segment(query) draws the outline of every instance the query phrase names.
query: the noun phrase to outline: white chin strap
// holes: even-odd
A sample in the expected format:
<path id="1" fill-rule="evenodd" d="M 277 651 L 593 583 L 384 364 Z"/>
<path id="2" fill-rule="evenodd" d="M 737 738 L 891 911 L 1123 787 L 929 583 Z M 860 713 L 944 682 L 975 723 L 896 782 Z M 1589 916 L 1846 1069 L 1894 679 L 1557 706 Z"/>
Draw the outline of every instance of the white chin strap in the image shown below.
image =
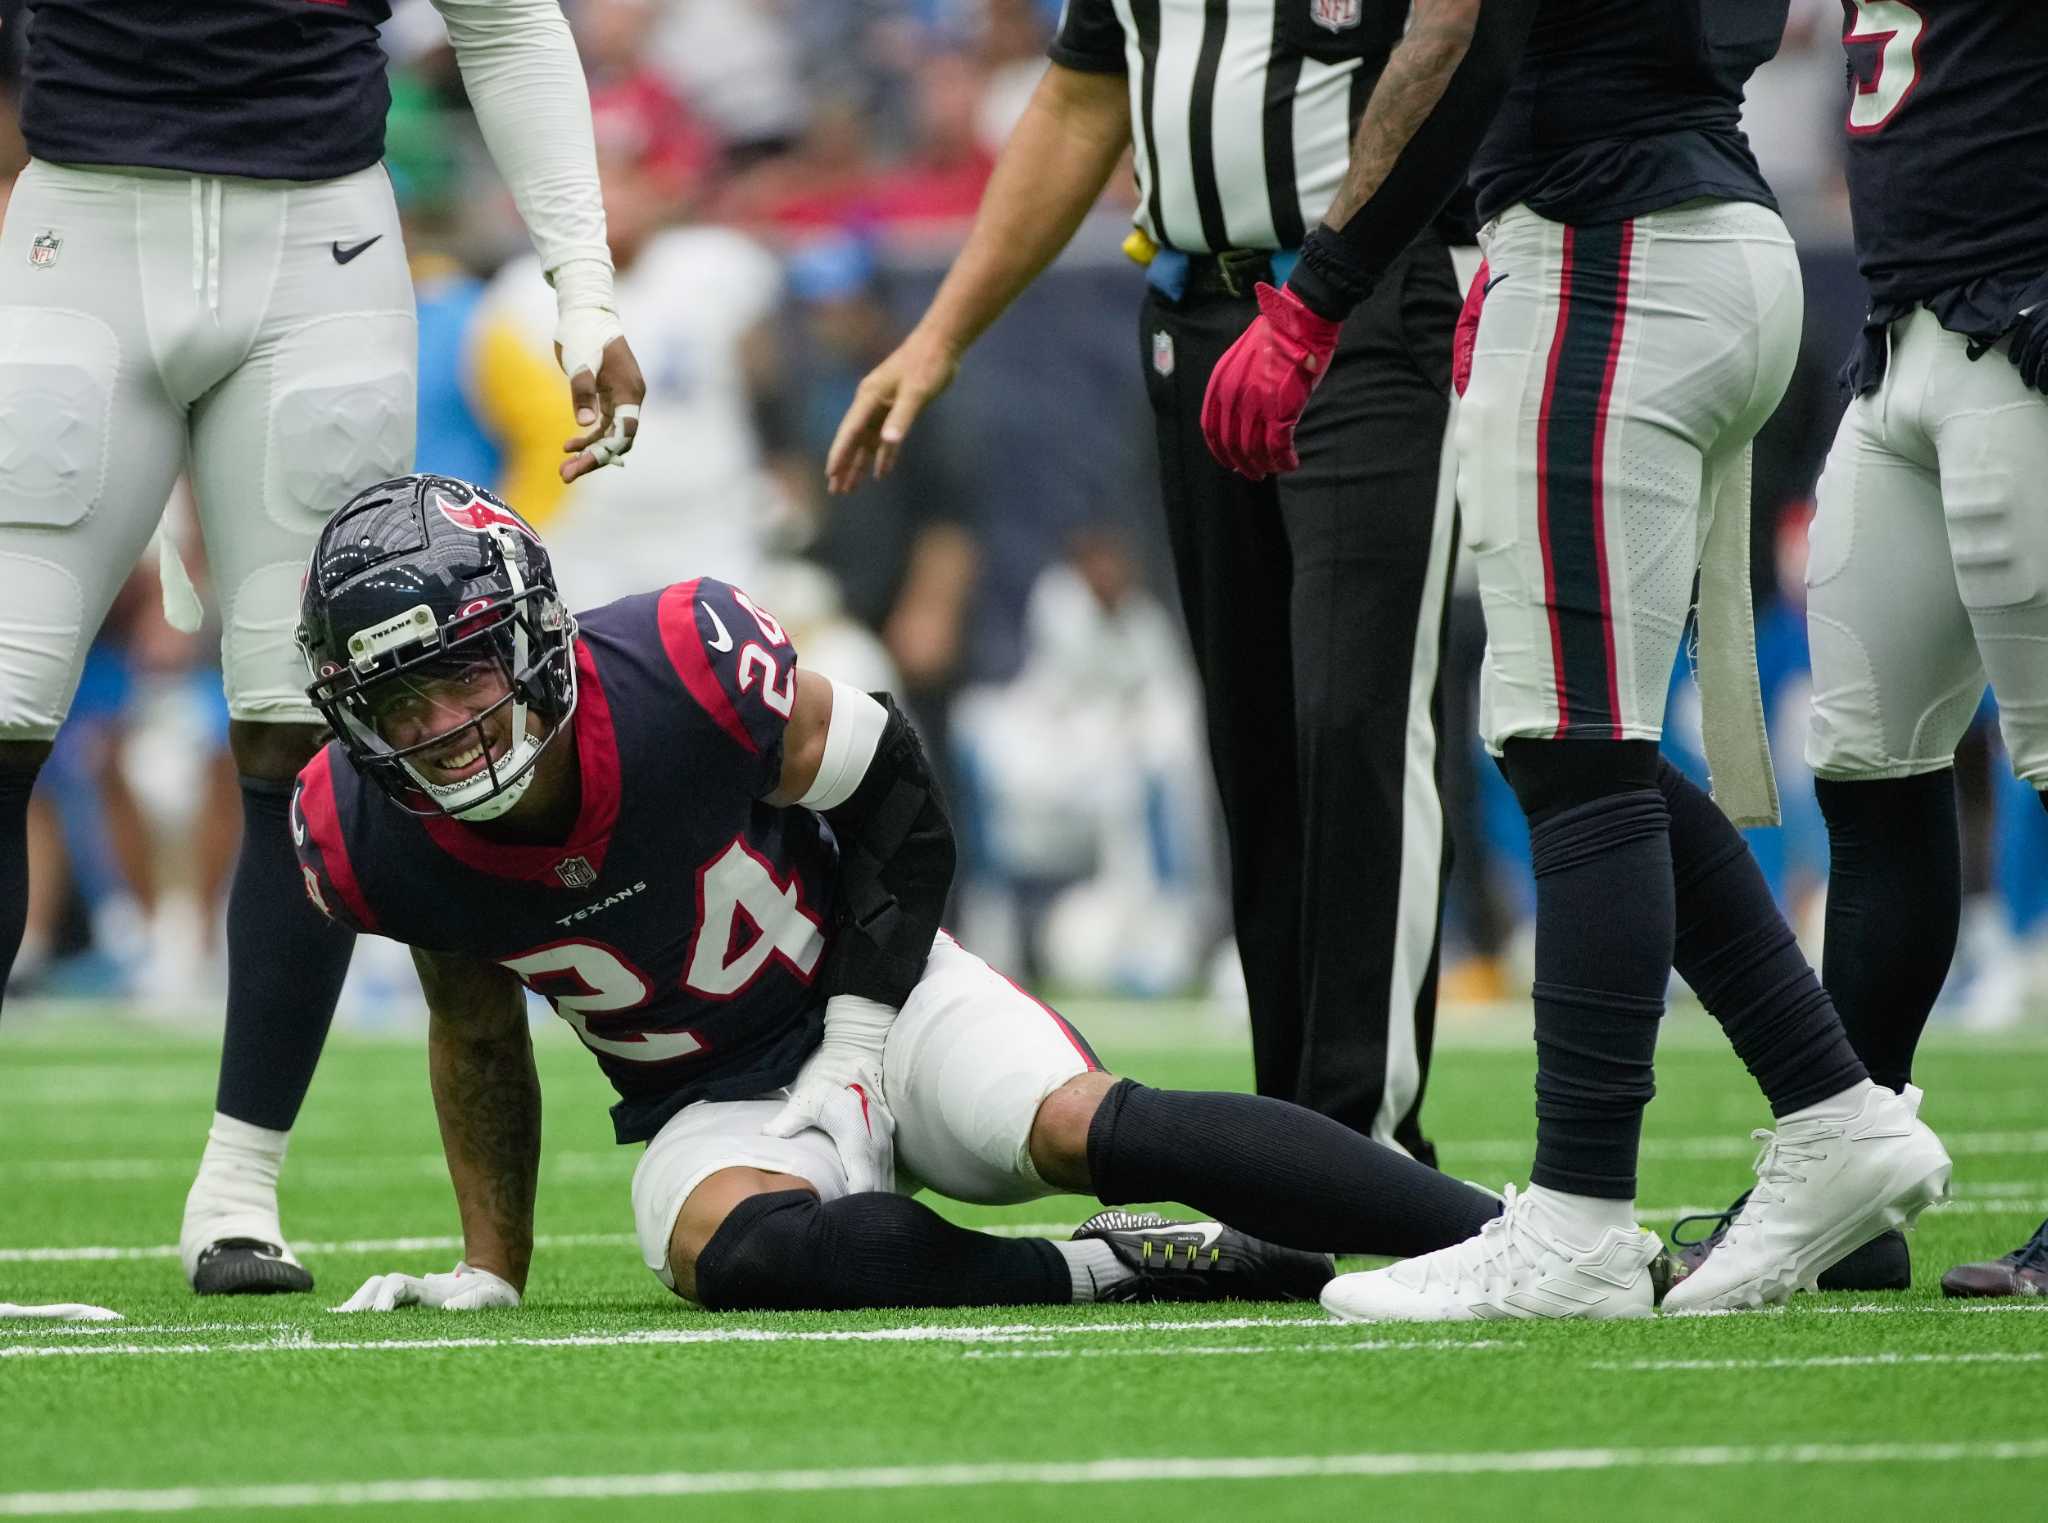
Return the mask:
<path id="1" fill-rule="evenodd" d="M 498 818 L 514 807 L 534 780 L 534 757 L 541 742 L 523 733 L 495 769 L 489 765 L 473 776 L 448 785 L 431 782 L 409 762 L 401 763 L 414 782 L 451 816 L 470 822 L 484 822 Z M 494 769 L 497 776 L 515 772 L 514 779 L 493 793 Z M 523 726 L 525 704 L 514 702 L 514 722 Z"/>

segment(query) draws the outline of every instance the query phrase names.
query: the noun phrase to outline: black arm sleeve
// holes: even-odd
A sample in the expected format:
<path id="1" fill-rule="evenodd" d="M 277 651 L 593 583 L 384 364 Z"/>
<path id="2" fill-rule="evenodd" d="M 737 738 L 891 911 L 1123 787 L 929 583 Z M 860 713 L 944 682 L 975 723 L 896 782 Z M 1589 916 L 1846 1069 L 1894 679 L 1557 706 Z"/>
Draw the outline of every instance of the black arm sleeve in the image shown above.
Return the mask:
<path id="1" fill-rule="evenodd" d="M 901 1008 L 923 974 L 952 883 L 956 860 L 955 839 L 936 780 L 916 732 L 888 694 L 876 694 L 889 715 L 875 754 L 860 784 L 844 803 L 822 812 L 837 838 L 840 854 L 840 916 L 823 976 L 826 995 L 851 994 Z"/>
<path id="2" fill-rule="evenodd" d="M 1441 97 L 1397 158 L 1383 183 L 1341 229 L 1320 225 L 1305 239 L 1298 268 L 1288 283 L 1307 305 L 1324 317 L 1339 318 L 1364 299 L 1387 266 L 1441 213 L 1463 185 L 1467 169 L 1504 97 L 1531 28 L 1538 0 L 1482 0 L 1470 45 Z"/>
<path id="3" fill-rule="evenodd" d="M 1110 0 L 1066 0 L 1057 33 L 1047 52 L 1051 61 L 1063 67 L 1086 73 L 1125 73 L 1127 69 L 1123 31 Z"/>

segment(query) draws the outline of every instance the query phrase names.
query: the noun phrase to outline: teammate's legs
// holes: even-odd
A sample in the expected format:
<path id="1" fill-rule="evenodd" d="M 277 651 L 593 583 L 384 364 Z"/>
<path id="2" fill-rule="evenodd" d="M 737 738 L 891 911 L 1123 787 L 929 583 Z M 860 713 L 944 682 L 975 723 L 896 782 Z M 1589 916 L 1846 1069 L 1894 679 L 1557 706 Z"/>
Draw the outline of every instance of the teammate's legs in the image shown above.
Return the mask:
<path id="1" fill-rule="evenodd" d="M 0 602 L 0 994 L 20 945 L 27 892 L 26 816 L 32 783 L 70 703 L 88 647 L 159 518 L 184 457 L 183 416 L 154 362 L 144 300 L 135 181 L 122 175 L 73 172 L 34 162 L 17 179 L 0 236 L 0 265 L 9 271 L 0 317 L 0 582 L 7 590 Z"/>
<path id="2" fill-rule="evenodd" d="M 306 556 L 328 514 L 362 485 L 410 469 L 415 421 L 416 326 L 395 209 L 381 169 L 293 190 L 231 184 L 221 209 L 223 246 L 251 263 L 240 277 L 268 298 L 243 364 L 194 406 L 191 427 L 194 484 L 223 621 L 223 666 L 231 717 L 230 741 L 241 778 L 244 830 L 226 910 L 230 986 L 216 1114 L 180 1237 L 186 1272 L 202 1292 L 308 1289 L 312 1282 L 284 1247 L 274 1194 L 288 1135 L 312 1077 L 347 968 L 353 937 L 337 928 L 306 898 L 289 831 L 291 780 L 317 747 L 321 729 L 303 691 L 307 679 L 293 639 Z M 331 258 L 330 243 L 357 243 L 373 233 L 389 240 L 342 267 Z"/>
<path id="3" fill-rule="evenodd" d="M 1878 1083 L 1900 1090 L 1910 1081 L 1912 1056 L 1954 955 L 1961 909 L 1961 868 L 1953 762 L 1956 747 L 1980 700 L 1986 678 L 1952 562 L 1935 441 L 1920 425 L 1933 348 L 1900 342 L 1880 391 L 1850 403 L 1819 483 L 1807 578 L 1808 623 L 1813 667 L 1813 707 L 1807 754 L 1830 838 L 1824 977 L 1851 1040 Z"/>
<path id="4" fill-rule="evenodd" d="M 1234 926 L 1248 991 L 1256 1083 L 1260 1093 L 1295 1098 L 1302 1071 L 1302 827 L 1297 782 L 1290 632 L 1291 560 L 1272 485 L 1246 482 L 1215 463 L 1201 434 L 1199 414 L 1209 372 L 1251 319 L 1250 303 L 1196 299 L 1179 308 L 1149 293 L 1140 313 L 1139 346 L 1157 436 L 1166 526 L 1183 613 L 1204 692 L 1208 743 L 1226 829 Z"/>
<path id="5" fill-rule="evenodd" d="M 1455 473 L 1446 460 L 1450 335 L 1460 303 L 1448 255 L 1433 239 L 1418 243 L 1348 323 L 1327 380 L 1321 385 L 1297 435 L 1301 469 L 1278 479 L 1278 499 L 1293 557 L 1291 636 L 1302 851 L 1302 1072 L 1292 1099 L 1433 1163 L 1418 1121 L 1433 1031 L 1446 843 L 1438 784 L 1439 661 L 1455 534 Z"/>

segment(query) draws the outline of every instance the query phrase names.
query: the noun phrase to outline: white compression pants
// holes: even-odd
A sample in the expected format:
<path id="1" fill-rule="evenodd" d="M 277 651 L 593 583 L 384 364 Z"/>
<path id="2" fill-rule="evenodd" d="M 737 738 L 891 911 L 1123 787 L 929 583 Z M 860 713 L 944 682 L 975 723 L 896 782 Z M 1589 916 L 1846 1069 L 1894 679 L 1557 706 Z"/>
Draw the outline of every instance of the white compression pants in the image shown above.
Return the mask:
<path id="1" fill-rule="evenodd" d="M 231 715 L 242 720 L 305 721 L 318 717 L 304 698 L 305 670 L 292 641 L 301 580 L 313 540 L 329 515 L 360 487 L 410 470 L 414 450 L 417 337 L 411 286 L 393 195 L 381 166 L 331 181 L 299 184 L 137 170 L 66 167 L 33 161 L 17 180 L 0 235 L 0 740 L 49 739 L 67 714 L 87 648 L 151 535 L 179 472 L 190 469 L 222 631 L 222 661 Z"/>
<path id="2" fill-rule="evenodd" d="M 1989 680 L 1999 702 L 2001 729 L 2017 776 L 2048 789 L 2048 397 L 2028 388 L 2002 352 L 1967 360 L 1967 342 L 1922 308 L 1892 326 L 1887 374 L 1878 389 L 1853 401 L 1843 417 L 1818 487 L 1807 578 L 1814 706 L 1806 756 L 1817 776 L 1872 781 L 1948 768 Z"/>
<path id="3" fill-rule="evenodd" d="M 1065 1020 L 942 933 L 935 943 L 925 971 L 890 1031 L 884 1054 L 883 1088 L 895 1122 L 899 1193 L 928 1188 L 954 1199 L 985 1204 L 1014 1204 L 1061 1192 L 1038 1176 L 1027 1149 L 1031 1129 L 1042 1101 L 1067 1082 L 1097 1065 Z M 635 1172 L 632 1191 L 637 1233 L 646 1265 L 672 1289 L 668 1250 L 677 1217 L 692 1191 L 709 1176 L 727 1168 L 748 1167 L 803 1178 L 826 1203 L 847 1194 L 847 1181 L 833 1143 L 814 1128 L 786 1140 L 764 1136 L 760 1128 L 780 1110 L 787 1090 L 753 1100 L 700 1102 L 683 1108 L 651 1141 Z"/>

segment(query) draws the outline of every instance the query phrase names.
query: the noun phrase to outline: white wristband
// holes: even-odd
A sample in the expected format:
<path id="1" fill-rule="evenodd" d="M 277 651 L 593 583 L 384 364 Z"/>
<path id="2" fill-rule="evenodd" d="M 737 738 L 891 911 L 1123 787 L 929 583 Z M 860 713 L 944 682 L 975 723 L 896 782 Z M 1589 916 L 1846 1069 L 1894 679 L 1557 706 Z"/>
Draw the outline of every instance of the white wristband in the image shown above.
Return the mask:
<path id="1" fill-rule="evenodd" d="M 832 679 L 833 700 L 821 762 L 813 783 L 797 804 L 820 813 L 844 803 L 856 791 L 872 763 L 888 719 L 887 710 L 868 693 Z"/>

